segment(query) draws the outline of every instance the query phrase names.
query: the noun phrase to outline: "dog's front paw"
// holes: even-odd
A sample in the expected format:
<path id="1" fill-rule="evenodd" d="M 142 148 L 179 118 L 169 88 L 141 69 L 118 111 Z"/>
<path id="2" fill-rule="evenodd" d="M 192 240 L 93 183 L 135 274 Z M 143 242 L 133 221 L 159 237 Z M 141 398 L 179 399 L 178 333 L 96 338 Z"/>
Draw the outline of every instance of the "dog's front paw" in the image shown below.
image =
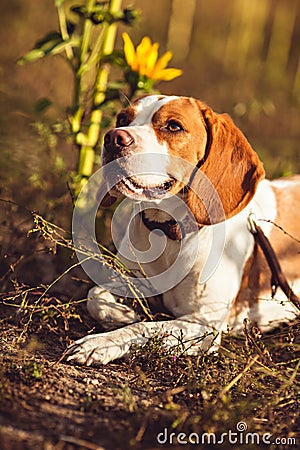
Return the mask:
<path id="1" fill-rule="evenodd" d="M 76 363 L 89 366 L 90 365 L 100 365 L 105 364 L 124 355 L 128 352 L 130 345 L 123 342 L 116 336 L 117 331 L 100 334 L 86 336 L 76 341 L 71 345 L 68 348 L 65 355 L 67 361 L 72 361 Z"/>

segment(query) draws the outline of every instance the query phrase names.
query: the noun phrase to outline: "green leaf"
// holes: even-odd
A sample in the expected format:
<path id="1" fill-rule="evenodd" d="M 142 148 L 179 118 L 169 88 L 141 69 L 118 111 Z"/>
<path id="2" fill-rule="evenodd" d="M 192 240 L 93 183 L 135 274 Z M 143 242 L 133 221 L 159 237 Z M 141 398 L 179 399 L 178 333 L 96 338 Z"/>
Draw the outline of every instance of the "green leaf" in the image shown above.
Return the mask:
<path id="1" fill-rule="evenodd" d="M 56 31 L 52 31 L 45 35 L 44 37 L 37 41 L 34 48 L 42 48 L 48 45 L 53 42 L 57 42 L 62 40 L 61 34 Z"/>
<path id="2" fill-rule="evenodd" d="M 33 50 L 29 52 L 18 60 L 17 62 L 21 65 L 30 62 L 32 62 L 39 59 L 44 57 L 45 55 L 43 51 L 38 49 L 33 49 Z"/>
<path id="3" fill-rule="evenodd" d="M 35 61 L 42 58 L 47 56 L 61 53 L 69 46 L 78 47 L 80 43 L 78 37 L 72 37 L 67 40 L 63 40 L 60 34 L 56 32 L 51 32 L 39 41 L 36 44 L 34 49 L 30 51 L 17 61 L 20 64 L 22 64 Z"/>
<path id="4" fill-rule="evenodd" d="M 80 43 L 80 39 L 77 37 L 73 37 L 69 39 L 64 41 L 62 41 L 60 42 L 51 49 L 47 54 L 56 54 L 60 53 L 65 50 L 65 48 L 71 45 L 74 49 L 74 47 L 79 47 Z"/>

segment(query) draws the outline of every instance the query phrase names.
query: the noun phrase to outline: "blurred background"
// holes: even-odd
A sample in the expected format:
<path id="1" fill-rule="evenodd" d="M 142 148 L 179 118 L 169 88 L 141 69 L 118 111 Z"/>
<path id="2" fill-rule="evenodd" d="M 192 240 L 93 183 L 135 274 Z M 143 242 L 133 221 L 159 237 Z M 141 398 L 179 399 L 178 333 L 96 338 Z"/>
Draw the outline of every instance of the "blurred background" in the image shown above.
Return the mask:
<path id="1" fill-rule="evenodd" d="M 172 50 L 174 56 L 169 66 L 183 69 L 183 75 L 171 82 L 161 82 L 158 87 L 162 93 L 193 96 L 207 102 L 216 112 L 228 112 L 247 137 L 264 162 L 268 177 L 272 178 L 300 171 L 299 145 L 300 131 L 300 0 L 142 0 L 130 1 L 124 0 L 123 6 L 134 4 L 141 12 L 141 19 L 134 28 L 119 27 L 116 48 L 122 49 L 121 31 L 127 30 L 136 45 L 144 35 L 149 35 L 152 40 L 160 43 L 160 51 Z M 69 223 L 72 201 L 67 185 L 70 170 L 76 169 L 77 152 L 63 135 L 53 134 L 53 124 L 57 124 L 66 117 L 66 110 L 72 99 L 72 74 L 66 62 L 59 56 L 51 57 L 23 66 L 17 65 L 16 61 L 33 47 L 35 43 L 50 31 L 59 29 L 53 0 L 11 0 L 0 4 L 1 25 L 0 30 L 1 51 L 0 58 L 0 198 L 9 199 L 31 210 L 38 210 L 56 223 L 64 225 Z M 3 237 L 16 226 L 10 219 L 10 213 L 1 213 L 1 233 Z M 43 108 L 45 101 L 49 107 Z"/>

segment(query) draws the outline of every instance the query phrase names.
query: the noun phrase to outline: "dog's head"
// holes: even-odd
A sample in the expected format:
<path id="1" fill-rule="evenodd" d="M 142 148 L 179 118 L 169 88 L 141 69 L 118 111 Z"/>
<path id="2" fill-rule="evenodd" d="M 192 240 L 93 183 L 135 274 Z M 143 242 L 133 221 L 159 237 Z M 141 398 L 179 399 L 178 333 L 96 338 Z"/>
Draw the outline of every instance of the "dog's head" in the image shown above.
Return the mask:
<path id="1" fill-rule="evenodd" d="M 117 115 L 116 127 L 107 132 L 104 138 L 102 161 L 104 168 L 113 161 L 119 162 L 117 171 L 104 171 L 107 180 L 114 181 L 114 186 L 104 198 L 102 202 L 104 206 L 110 205 L 121 195 L 127 196 L 137 201 L 160 201 L 171 195 L 178 194 L 183 188 L 187 187 L 186 201 L 199 224 L 209 224 L 217 222 L 225 218 L 207 212 L 208 198 L 203 202 L 197 192 L 197 185 L 202 182 L 196 173 L 204 173 L 210 181 L 222 204 L 226 219 L 235 215 L 247 205 L 255 193 L 258 182 L 265 176 L 262 164 L 243 134 L 226 114 L 217 114 L 203 103 L 192 98 L 184 97 L 150 95 L 137 100 Z M 180 162 L 187 161 L 188 165 Z"/>

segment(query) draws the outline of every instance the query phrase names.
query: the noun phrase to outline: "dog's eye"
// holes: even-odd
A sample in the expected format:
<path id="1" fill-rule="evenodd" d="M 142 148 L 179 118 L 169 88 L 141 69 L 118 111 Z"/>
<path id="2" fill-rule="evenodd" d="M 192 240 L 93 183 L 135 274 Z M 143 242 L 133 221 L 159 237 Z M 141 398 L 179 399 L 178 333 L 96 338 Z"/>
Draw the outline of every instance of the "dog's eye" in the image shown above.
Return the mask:
<path id="1" fill-rule="evenodd" d="M 184 129 L 182 125 L 175 120 L 169 120 L 165 128 L 169 131 L 172 132 L 176 132 L 183 131 Z"/>
<path id="2" fill-rule="evenodd" d="M 130 123 L 126 114 L 119 114 L 116 119 L 116 127 L 124 127 L 129 125 L 129 123 Z"/>

